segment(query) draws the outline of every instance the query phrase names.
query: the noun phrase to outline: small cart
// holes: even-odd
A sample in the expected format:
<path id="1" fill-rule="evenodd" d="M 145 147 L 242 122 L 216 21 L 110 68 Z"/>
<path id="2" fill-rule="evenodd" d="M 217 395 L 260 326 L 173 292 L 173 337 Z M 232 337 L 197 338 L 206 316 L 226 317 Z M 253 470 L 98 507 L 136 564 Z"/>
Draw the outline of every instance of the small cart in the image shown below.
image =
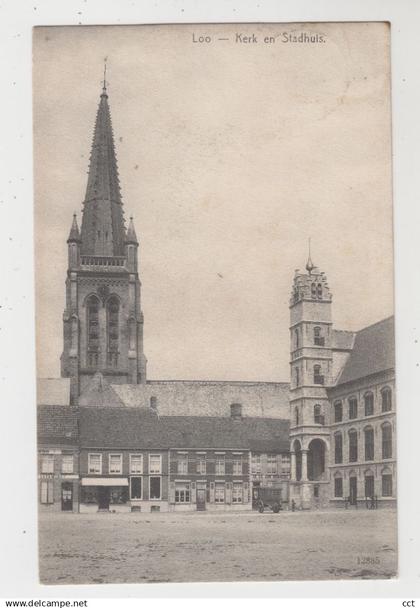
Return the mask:
<path id="1" fill-rule="evenodd" d="M 255 505 L 259 512 L 262 513 L 267 509 L 270 509 L 272 512 L 277 513 L 282 509 L 282 493 L 281 488 L 264 487 L 260 487 L 258 490 L 258 495 L 255 501 Z"/>

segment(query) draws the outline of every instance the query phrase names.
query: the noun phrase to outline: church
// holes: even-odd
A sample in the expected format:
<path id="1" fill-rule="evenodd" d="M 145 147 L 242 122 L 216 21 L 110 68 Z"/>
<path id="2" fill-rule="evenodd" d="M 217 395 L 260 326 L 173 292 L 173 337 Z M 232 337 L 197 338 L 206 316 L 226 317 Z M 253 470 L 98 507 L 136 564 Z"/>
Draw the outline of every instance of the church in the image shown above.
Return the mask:
<path id="1" fill-rule="evenodd" d="M 60 379 L 38 379 L 39 504 L 41 509 L 79 512 L 132 511 L 246 510 L 258 506 L 263 487 L 278 491 L 278 509 L 298 509 L 395 505 L 396 498 L 395 397 L 394 330 L 392 317 L 356 332 L 336 330 L 332 322 L 332 297 L 325 274 L 308 259 L 305 272 L 295 271 L 290 302 L 290 380 L 283 382 L 252 382 L 148 380 L 143 340 L 144 318 L 141 303 L 141 271 L 138 260 L 139 246 L 132 216 L 126 228 L 106 84 L 104 81 L 97 114 L 80 229 L 75 214 L 67 241 L 68 257 Z"/>

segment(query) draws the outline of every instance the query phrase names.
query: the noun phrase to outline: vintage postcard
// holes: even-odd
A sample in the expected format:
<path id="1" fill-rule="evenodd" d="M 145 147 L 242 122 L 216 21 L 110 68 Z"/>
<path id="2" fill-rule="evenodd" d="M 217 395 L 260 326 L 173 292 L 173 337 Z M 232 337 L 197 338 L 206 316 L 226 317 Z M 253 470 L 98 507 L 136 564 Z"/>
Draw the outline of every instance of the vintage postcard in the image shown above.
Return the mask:
<path id="1" fill-rule="evenodd" d="M 334 23 L 202 24 L 34 28 L 33 40 L 37 362 L 39 549 L 41 583 L 50 584 L 258 581 L 388 578 L 397 576 L 397 522 L 396 407 L 394 351 L 390 77 L 390 27 L 386 22 Z"/>

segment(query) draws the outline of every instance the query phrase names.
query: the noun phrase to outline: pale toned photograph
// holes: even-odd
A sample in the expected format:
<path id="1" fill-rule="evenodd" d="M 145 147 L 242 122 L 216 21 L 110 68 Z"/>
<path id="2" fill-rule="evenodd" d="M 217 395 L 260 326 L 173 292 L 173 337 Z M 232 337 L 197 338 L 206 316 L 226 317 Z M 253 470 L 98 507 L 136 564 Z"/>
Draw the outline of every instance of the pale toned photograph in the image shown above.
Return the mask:
<path id="1" fill-rule="evenodd" d="M 397 576 L 397 493 L 390 78 L 390 27 L 386 22 L 338 23 L 200 24 L 119 26 L 34 27 L 33 65 L 39 554 L 40 582 L 47 585 L 357 579 L 387 579 Z"/>

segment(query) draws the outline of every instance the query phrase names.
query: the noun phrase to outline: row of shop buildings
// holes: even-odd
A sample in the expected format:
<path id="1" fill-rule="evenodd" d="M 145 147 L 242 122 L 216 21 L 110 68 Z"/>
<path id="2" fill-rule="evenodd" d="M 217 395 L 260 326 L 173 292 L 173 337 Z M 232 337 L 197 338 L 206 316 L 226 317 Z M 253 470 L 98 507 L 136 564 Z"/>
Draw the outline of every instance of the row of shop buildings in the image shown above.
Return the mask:
<path id="1" fill-rule="evenodd" d="M 78 512 L 106 511 L 117 512 L 145 511 L 240 510 L 251 509 L 261 485 L 280 489 L 283 503 L 288 503 L 288 480 L 290 475 L 289 426 L 286 420 L 243 417 L 240 404 L 232 404 L 230 417 L 160 416 L 156 408 L 90 407 L 43 405 L 38 406 L 39 482 L 39 499 L 42 510 L 60 510 Z"/>

